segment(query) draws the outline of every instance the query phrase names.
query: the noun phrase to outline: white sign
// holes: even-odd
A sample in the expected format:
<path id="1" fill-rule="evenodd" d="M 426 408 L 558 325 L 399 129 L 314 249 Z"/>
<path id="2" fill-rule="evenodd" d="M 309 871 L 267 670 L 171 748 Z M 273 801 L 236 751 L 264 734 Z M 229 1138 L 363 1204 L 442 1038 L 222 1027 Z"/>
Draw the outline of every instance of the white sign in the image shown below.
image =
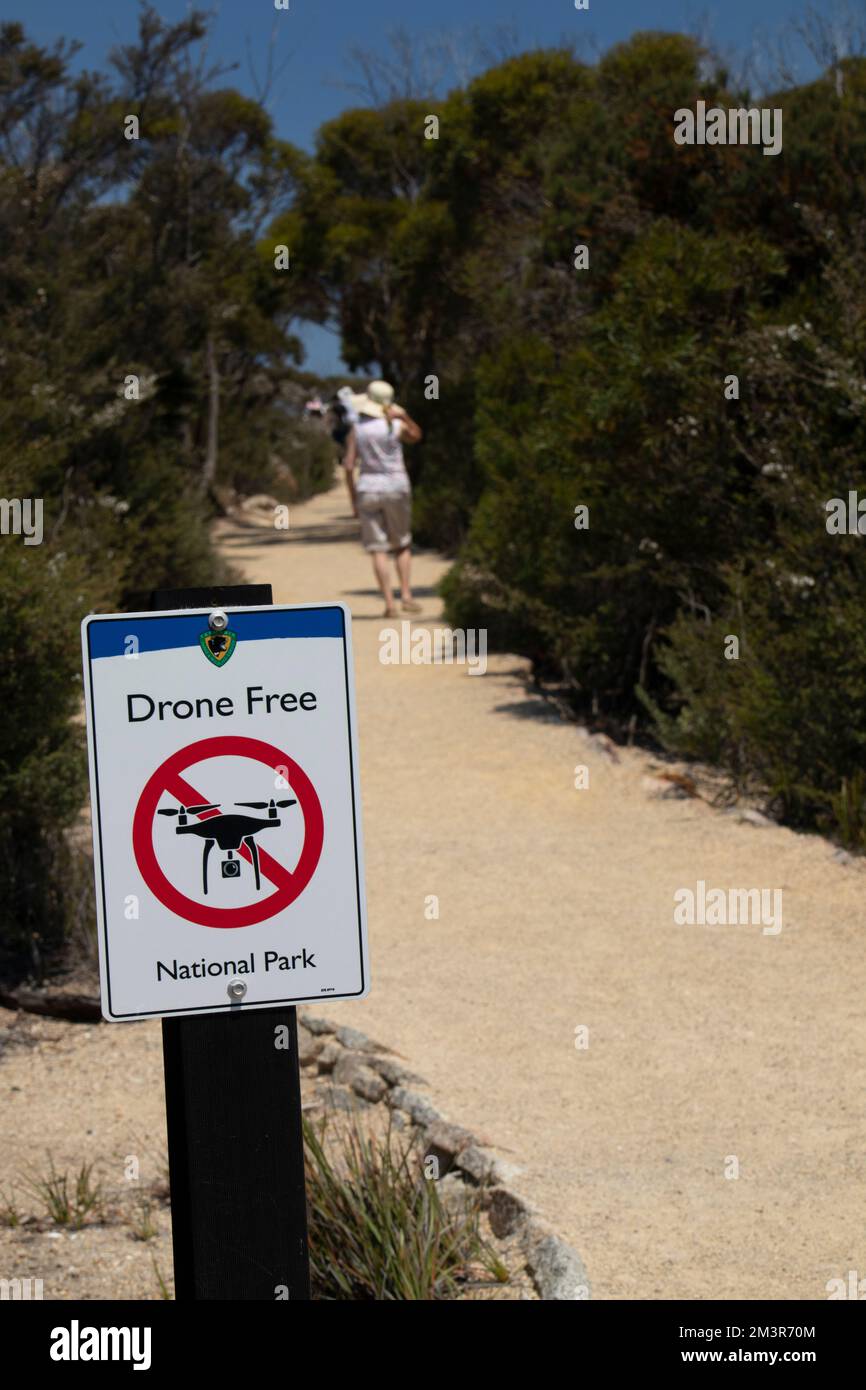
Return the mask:
<path id="1" fill-rule="evenodd" d="M 90 616 L 82 623 L 103 1015 L 110 1021 L 277 1006 L 324 998 L 364 997 L 369 987 L 349 609 L 340 603 L 320 606 L 231 608 L 225 628 L 209 627 L 210 609 Z"/>

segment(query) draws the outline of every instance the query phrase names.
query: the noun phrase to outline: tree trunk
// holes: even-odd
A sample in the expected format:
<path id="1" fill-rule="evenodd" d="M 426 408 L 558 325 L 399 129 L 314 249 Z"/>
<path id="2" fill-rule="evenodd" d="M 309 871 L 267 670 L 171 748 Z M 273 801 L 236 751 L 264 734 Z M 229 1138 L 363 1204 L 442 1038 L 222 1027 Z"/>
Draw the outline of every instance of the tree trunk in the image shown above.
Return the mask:
<path id="1" fill-rule="evenodd" d="M 210 492 L 215 481 L 218 453 L 219 395 L 220 384 L 213 331 L 208 332 L 206 347 L 206 360 L 209 386 L 206 447 L 205 458 L 202 476 L 203 487 Z"/>
<path id="2" fill-rule="evenodd" d="M 31 1013 L 64 1019 L 68 1021 L 94 1023 L 101 1022 L 102 1018 L 99 998 L 77 994 L 66 994 L 58 992 L 40 993 L 28 989 L 10 990 L 0 988 L 0 1006 L 10 1009 L 21 1010 Z"/>

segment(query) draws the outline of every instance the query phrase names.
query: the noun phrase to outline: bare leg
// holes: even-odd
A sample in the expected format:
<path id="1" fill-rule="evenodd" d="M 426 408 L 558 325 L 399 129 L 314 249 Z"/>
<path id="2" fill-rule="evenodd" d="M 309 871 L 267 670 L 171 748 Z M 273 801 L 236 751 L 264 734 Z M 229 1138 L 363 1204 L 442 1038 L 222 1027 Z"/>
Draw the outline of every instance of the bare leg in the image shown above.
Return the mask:
<path id="1" fill-rule="evenodd" d="M 401 592 L 401 596 L 404 601 L 411 601 L 412 597 L 410 578 L 411 556 L 411 547 L 405 547 L 394 554 L 399 577 Z"/>
<path id="2" fill-rule="evenodd" d="M 396 610 L 394 602 L 387 553 L 373 551 L 371 555 L 375 575 L 384 598 L 388 615 L 396 616 Z"/>

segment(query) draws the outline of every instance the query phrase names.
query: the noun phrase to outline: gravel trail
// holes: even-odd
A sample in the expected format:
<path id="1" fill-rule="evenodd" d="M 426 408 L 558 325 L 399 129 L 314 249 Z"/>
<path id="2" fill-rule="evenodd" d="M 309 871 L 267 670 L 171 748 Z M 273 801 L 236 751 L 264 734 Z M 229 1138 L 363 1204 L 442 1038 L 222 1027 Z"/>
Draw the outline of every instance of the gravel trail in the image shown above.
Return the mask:
<path id="1" fill-rule="evenodd" d="M 250 581 L 272 581 L 276 602 L 342 599 L 353 609 L 373 987 L 370 999 L 320 1009 L 397 1049 L 431 1082 L 433 1104 L 496 1144 L 518 1171 L 514 1184 L 585 1258 L 595 1298 L 827 1298 L 826 1283 L 854 1268 L 866 1271 L 862 1092 L 866 1063 L 865 867 L 840 861 L 826 840 L 744 823 L 697 799 L 664 799 L 646 789 L 652 760 L 642 750 L 611 750 L 559 718 L 525 683 L 525 662 L 492 656 L 483 678 L 455 665 L 384 665 L 379 659 L 383 609 L 341 488 L 292 509 L 288 533 L 219 525 L 221 548 Z M 709 888 L 782 890 L 782 927 L 676 925 L 674 893 L 700 881 Z M 424 610 L 413 626 L 442 620 L 434 586 L 447 567 L 441 556 L 418 555 L 413 572 Z M 589 787 L 574 787 L 578 765 L 588 767 Z M 439 920 L 429 919 L 431 895 L 438 897 Z"/>

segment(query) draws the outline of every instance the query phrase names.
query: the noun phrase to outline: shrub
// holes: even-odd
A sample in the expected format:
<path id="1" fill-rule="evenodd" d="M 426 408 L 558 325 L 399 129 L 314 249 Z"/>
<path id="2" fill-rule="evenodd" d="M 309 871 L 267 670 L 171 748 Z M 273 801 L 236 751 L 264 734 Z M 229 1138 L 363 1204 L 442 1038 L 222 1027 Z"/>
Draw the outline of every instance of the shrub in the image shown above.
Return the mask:
<path id="1" fill-rule="evenodd" d="M 4 597 L 0 667 L 0 704 L 9 714 L 0 723 L 0 872 L 4 883 L 0 902 L 0 939 L 11 951 L 28 948 L 38 969 L 43 948 L 55 946 L 65 934 L 71 903 L 66 891 L 72 871 L 72 855 L 63 834 L 79 811 L 86 789 L 86 768 L 81 725 L 75 721 L 82 697 L 79 622 L 92 590 L 75 561 L 45 546 L 27 547 L 14 537 L 4 537 L 0 552 L 0 584 Z"/>

